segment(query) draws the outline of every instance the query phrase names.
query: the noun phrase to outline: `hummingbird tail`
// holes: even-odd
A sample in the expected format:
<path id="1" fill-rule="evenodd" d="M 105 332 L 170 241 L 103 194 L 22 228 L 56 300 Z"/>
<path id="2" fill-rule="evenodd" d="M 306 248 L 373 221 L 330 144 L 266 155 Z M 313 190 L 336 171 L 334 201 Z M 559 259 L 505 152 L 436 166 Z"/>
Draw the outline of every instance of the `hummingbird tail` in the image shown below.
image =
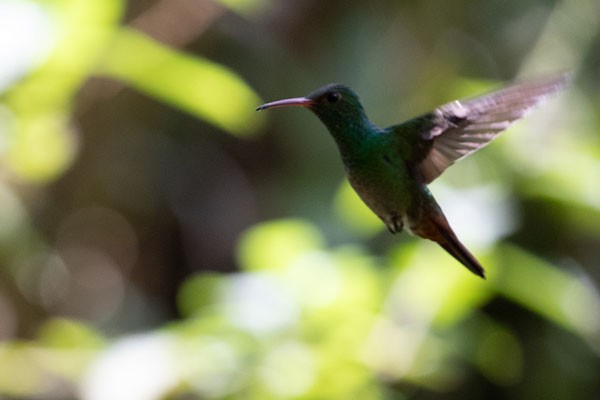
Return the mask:
<path id="1" fill-rule="evenodd" d="M 439 244 L 445 250 L 468 269 L 485 280 L 485 270 L 472 254 L 466 248 L 458 239 L 448 223 L 442 212 L 438 208 L 438 212 L 428 214 L 420 222 L 417 226 L 413 227 L 412 231 L 419 236 L 433 241 Z"/>
<path id="2" fill-rule="evenodd" d="M 440 229 L 440 233 L 444 239 L 438 242 L 438 244 L 451 255 L 460 262 L 473 273 L 485 279 L 485 270 L 477 260 L 458 239 L 454 233 L 450 230 Z"/>

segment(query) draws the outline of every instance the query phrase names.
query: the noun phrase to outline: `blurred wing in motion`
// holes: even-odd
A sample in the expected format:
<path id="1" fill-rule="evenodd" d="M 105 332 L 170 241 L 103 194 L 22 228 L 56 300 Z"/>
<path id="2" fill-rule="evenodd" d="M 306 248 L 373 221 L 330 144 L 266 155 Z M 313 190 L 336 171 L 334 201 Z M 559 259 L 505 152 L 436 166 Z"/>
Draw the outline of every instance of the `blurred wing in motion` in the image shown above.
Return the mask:
<path id="1" fill-rule="evenodd" d="M 455 101 L 442 105 L 426 116 L 433 119 L 433 125 L 431 129 L 419 132 L 420 136 L 419 140 L 423 142 L 421 148 L 425 149 L 417 163 L 416 171 L 421 177 L 425 183 L 429 183 L 439 176 L 444 170 L 457 161 L 485 146 L 501 132 L 507 128 L 515 121 L 521 118 L 551 95 L 564 88 L 571 82 L 571 74 L 563 74 L 514 85 L 498 91 L 469 100 Z"/>

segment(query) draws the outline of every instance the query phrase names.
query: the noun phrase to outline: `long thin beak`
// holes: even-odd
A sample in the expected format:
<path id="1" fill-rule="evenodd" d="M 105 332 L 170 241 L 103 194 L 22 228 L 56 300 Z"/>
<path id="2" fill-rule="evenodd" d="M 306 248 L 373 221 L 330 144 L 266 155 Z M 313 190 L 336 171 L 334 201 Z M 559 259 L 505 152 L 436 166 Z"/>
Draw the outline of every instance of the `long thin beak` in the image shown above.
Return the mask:
<path id="1" fill-rule="evenodd" d="M 297 98 L 293 98 L 276 101 L 264 104 L 258 107 L 257 107 L 256 111 L 260 111 L 269 108 L 285 107 L 290 106 L 295 106 L 308 107 L 313 104 L 313 100 L 303 97 L 299 97 Z"/>

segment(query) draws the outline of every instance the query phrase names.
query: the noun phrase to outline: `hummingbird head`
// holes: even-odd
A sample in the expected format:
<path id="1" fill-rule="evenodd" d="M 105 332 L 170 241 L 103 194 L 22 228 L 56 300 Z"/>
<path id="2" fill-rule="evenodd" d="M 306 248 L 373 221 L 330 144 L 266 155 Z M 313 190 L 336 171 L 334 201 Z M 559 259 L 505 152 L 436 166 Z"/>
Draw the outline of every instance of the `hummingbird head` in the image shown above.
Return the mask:
<path id="1" fill-rule="evenodd" d="M 366 120 L 366 116 L 358 96 L 353 90 L 346 86 L 341 84 L 328 84 L 312 92 L 305 97 L 293 98 L 277 101 L 265 104 L 257 108 L 258 111 L 270 108 L 293 106 L 301 106 L 307 108 L 316 114 L 319 118 L 329 129 L 332 132 L 342 129 L 347 128 L 349 124 L 355 124 Z"/>

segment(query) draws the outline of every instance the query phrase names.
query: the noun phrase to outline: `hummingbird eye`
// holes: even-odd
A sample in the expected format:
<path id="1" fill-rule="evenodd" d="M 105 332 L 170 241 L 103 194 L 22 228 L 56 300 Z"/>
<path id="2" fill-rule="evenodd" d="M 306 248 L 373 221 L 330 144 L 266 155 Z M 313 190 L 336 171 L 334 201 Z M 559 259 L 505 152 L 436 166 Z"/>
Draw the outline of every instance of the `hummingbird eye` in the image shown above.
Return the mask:
<path id="1" fill-rule="evenodd" d="M 331 92 L 329 93 L 328 93 L 326 98 L 329 103 L 334 103 L 338 101 L 341 97 L 340 93 L 336 92 Z"/>

